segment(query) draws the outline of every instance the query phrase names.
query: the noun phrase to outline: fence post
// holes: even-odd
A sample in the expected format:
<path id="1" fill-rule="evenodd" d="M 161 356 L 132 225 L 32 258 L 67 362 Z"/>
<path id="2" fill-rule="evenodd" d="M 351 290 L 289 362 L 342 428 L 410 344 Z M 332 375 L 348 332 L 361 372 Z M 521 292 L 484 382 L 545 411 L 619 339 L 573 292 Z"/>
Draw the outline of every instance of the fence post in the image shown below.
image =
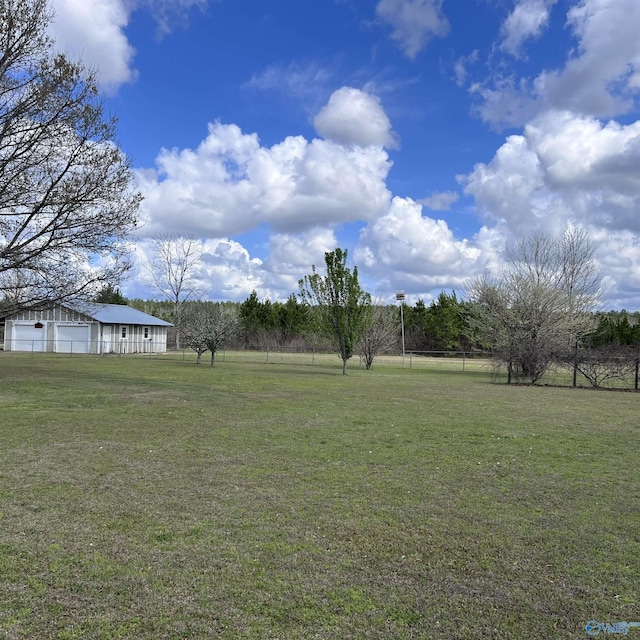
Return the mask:
<path id="1" fill-rule="evenodd" d="M 466 354 L 467 353 L 463 351 L 462 371 L 464 372 L 465 370 Z"/>
<path id="2" fill-rule="evenodd" d="M 266 364 L 270 363 L 269 362 L 269 352 L 267 348 L 266 353 Z"/>
<path id="3" fill-rule="evenodd" d="M 640 362 L 640 358 L 636 358 L 635 361 L 635 372 L 634 387 L 635 391 L 638 391 L 639 385 L 639 376 Z"/>

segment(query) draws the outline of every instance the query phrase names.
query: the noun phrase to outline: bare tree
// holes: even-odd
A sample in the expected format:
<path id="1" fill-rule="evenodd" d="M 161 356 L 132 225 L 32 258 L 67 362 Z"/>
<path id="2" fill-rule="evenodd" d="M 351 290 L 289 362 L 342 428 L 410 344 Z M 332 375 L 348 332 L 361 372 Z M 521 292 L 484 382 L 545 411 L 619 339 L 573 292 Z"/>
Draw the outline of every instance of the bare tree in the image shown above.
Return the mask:
<path id="1" fill-rule="evenodd" d="M 580 337 L 592 330 L 594 319 L 591 313 L 598 300 L 600 280 L 594 254 L 594 244 L 583 231 L 569 230 L 560 238 L 539 234 L 521 240 L 507 251 L 505 266 L 495 279 L 483 277 L 469 283 L 468 292 L 470 300 L 475 304 L 469 322 L 479 340 L 492 347 L 498 358 L 508 366 L 509 378 L 522 379 L 534 383 L 542 377 L 554 360 L 561 359 Z"/>
<path id="2" fill-rule="evenodd" d="M 191 299 L 197 295 L 197 285 L 194 276 L 194 272 L 202 257 L 202 247 L 201 242 L 192 237 L 179 237 L 171 235 L 161 235 L 152 239 L 152 256 L 147 268 L 151 284 L 159 293 L 170 301 L 174 307 L 174 322 L 178 328 L 176 335 L 176 347 L 180 348 L 180 314 L 183 303 Z"/>
<path id="3" fill-rule="evenodd" d="M 186 345 L 193 349 L 197 354 L 197 363 L 200 364 L 202 354 L 208 351 L 211 353 L 211 366 L 214 366 L 216 352 L 236 336 L 240 326 L 237 310 L 235 306 L 209 302 L 189 302 L 183 306 L 180 318 L 180 328 Z"/>
<path id="4" fill-rule="evenodd" d="M 132 174 L 126 158 L 114 142 L 116 121 L 105 117 L 95 78 L 82 64 L 55 52 L 46 31 L 51 19 L 47 0 L 0 0 L 0 295 L 6 298 L 12 309 L 40 307 L 55 302 L 93 294 L 104 282 L 116 283 L 129 266 L 124 239 L 136 226 L 140 195 L 132 190 Z"/>
<path id="5" fill-rule="evenodd" d="M 367 371 L 372 368 L 375 357 L 380 353 L 390 349 L 397 345 L 400 325 L 397 308 L 393 306 L 384 306 L 380 303 L 372 305 L 372 312 L 371 323 L 368 329 L 361 339 L 358 345 L 358 352 L 364 361 Z"/>
<path id="6" fill-rule="evenodd" d="M 593 387 L 600 388 L 613 381 L 619 381 L 630 385 L 633 379 L 637 354 L 637 349 L 633 347 L 609 344 L 598 347 L 586 345 L 576 349 L 575 359 L 573 363 L 567 361 L 567 366 L 574 366 L 576 371 L 582 374 Z"/>
<path id="7" fill-rule="evenodd" d="M 599 301 L 601 289 L 602 276 L 595 257 L 595 244 L 590 240 L 586 231 L 582 229 L 569 228 L 563 235 L 560 241 L 561 245 L 559 255 L 561 262 L 560 266 L 561 280 L 568 299 L 569 308 L 580 314 L 587 310 L 593 309 Z"/>

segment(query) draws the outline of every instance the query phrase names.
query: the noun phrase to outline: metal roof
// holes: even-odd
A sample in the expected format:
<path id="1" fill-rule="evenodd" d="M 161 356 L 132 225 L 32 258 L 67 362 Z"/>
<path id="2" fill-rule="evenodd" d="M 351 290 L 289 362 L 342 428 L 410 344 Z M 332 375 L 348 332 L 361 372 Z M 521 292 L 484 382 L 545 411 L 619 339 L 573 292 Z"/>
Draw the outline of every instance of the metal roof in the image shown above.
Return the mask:
<path id="1" fill-rule="evenodd" d="M 74 304 L 73 308 L 82 313 L 104 324 L 148 325 L 151 326 L 172 326 L 172 324 L 126 305 L 108 304 L 88 302 L 80 304 Z"/>

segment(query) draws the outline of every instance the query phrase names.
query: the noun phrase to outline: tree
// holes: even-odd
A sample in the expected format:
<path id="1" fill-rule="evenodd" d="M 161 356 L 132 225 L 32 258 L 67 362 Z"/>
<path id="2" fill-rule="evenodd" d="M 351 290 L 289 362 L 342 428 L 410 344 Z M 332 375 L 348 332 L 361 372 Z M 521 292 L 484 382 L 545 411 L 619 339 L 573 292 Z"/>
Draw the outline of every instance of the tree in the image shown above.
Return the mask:
<path id="1" fill-rule="evenodd" d="M 353 356 L 356 346 L 369 327 L 372 307 L 370 295 L 359 286 L 357 266 L 351 272 L 346 266 L 348 252 L 337 247 L 334 251 L 325 253 L 326 277 L 317 273 L 315 265 L 312 265 L 312 273 L 299 280 L 300 296 L 303 302 L 316 308 L 317 312 L 314 316 L 317 320 L 317 330 L 335 343 L 343 362 L 343 375 L 347 373 L 347 362 Z"/>
<path id="2" fill-rule="evenodd" d="M 253 290 L 249 296 L 240 306 L 239 314 L 243 329 L 247 338 L 250 339 L 254 339 L 255 337 L 262 328 L 260 317 L 260 311 L 261 303 L 255 290 Z"/>
<path id="3" fill-rule="evenodd" d="M 152 256 L 147 268 L 151 284 L 158 292 L 172 303 L 174 308 L 173 320 L 177 327 L 181 327 L 180 316 L 182 304 L 195 296 L 197 292 L 197 286 L 193 273 L 202 256 L 202 244 L 193 237 L 180 237 L 165 234 L 152 238 Z M 176 334 L 176 347 L 180 349 L 180 330 Z"/>
<path id="4" fill-rule="evenodd" d="M 197 364 L 200 364 L 202 354 L 208 351 L 211 353 L 211 366 L 214 366 L 216 352 L 237 334 L 239 327 L 238 314 L 235 306 L 209 302 L 191 302 L 184 305 L 180 317 L 180 327 L 185 344 L 194 350 L 197 354 Z"/>
<path id="5" fill-rule="evenodd" d="M 379 304 L 375 304 L 372 308 L 372 313 L 371 322 L 369 327 L 362 337 L 358 345 L 358 351 L 364 362 L 367 370 L 371 369 L 375 358 L 378 354 L 391 348 L 397 345 L 400 325 L 396 307 L 392 306 L 383 306 Z"/>
<path id="6" fill-rule="evenodd" d="M 291 344 L 295 338 L 303 336 L 308 322 L 307 314 L 308 310 L 306 306 L 298 302 L 295 294 L 291 294 L 285 303 L 277 301 L 273 303 L 269 300 L 260 301 L 255 289 L 244 302 L 240 304 L 239 313 L 244 332 L 245 343 L 248 347 L 267 349 Z"/>
<path id="7" fill-rule="evenodd" d="M 426 318 L 425 327 L 430 350 L 447 351 L 455 350 L 467 344 L 466 334 L 467 330 L 463 305 L 458 301 L 455 291 L 448 295 L 442 290 L 437 299 L 432 302 L 426 312 Z"/>
<path id="8" fill-rule="evenodd" d="M 291 342 L 296 336 L 300 336 L 304 333 L 309 321 L 308 314 L 308 309 L 304 304 L 300 304 L 294 294 L 291 294 L 285 303 L 278 306 L 278 318 L 279 326 L 282 337 L 285 342 Z"/>
<path id="9" fill-rule="evenodd" d="M 95 295 L 94 301 L 98 303 L 108 304 L 127 305 L 127 299 L 122 294 L 119 288 L 111 284 L 107 284 Z"/>
<path id="10" fill-rule="evenodd" d="M 94 294 L 98 285 L 117 282 L 129 266 L 124 239 L 136 226 L 140 194 L 132 190 L 132 175 L 127 159 L 114 142 L 116 122 L 113 118 L 106 118 L 98 92 L 95 74 L 61 54 L 55 54 L 47 32 L 51 17 L 46 0 L 0 0 L 0 295 L 12 310 L 43 307 L 49 304 Z"/>
<path id="11" fill-rule="evenodd" d="M 588 344 L 597 348 L 603 346 L 615 345 L 622 346 L 640 344 L 640 324 L 636 323 L 632 325 L 626 312 L 613 312 L 606 315 L 600 315 L 598 318 L 598 324 L 594 332 L 587 337 Z"/>
<path id="12" fill-rule="evenodd" d="M 259 301 L 256 290 L 253 290 L 249 297 L 240 305 L 239 313 L 244 332 L 245 345 L 255 348 L 267 348 L 278 343 L 279 339 L 278 324 L 277 304 L 272 304 L 270 300 Z"/>
<path id="13" fill-rule="evenodd" d="M 622 381 L 634 377 L 640 341 L 640 325 L 629 322 L 629 314 L 624 310 L 597 315 L 597 326 L 594 331 L 576 343 L 572 361 L 567 357 L 566 366 L 572 368 L 574 372 L 574 384 L 576 384 L 576 374 L 581 373 L 593 387 L 601 387 L 608 382 L 614 380 Z"/>
<path id="14" fill-rule="evenodd" d="M 610 381 L 629 381 L 633 379 L 637 354 L 637 350 L 629 346 L 622 346 L 614 342 L 593 347 L 587 340 L 585 345 L 576 345 L 575 359 L 573 363 L 566 362 L 573 367 L 576 373 L 581 373 L 593 387 L 600 388 Z"/>
<path id="15" fill-rule="evenodd" d="M 419 299 L 413 307 L 408 306 L 405 302 L 402 302 L 403 307 L 405 330 L 405 345 L 408 350 L 415 351 L 427 350 L 429 345 L 427 341 L 426 330 L 428 311 L 423 299 Z"/>
<path id="16" fill-rule="evenodd" d="M 600 277 L 596 264 L 594 244 L 583 231 L 570 229 L 560 239 L 541 234 L 528 237 L 518 242 L 507 252 L 505 265 L 496 278 L 482 277 L 469 284 L 468 292 L 474 306 L 470 321 L 480 341 L 491 345 L 497 357 L 508 366 L 509 379 L 524 379 L 534 383 L 542 377 L 554 360 L 568 357 L 577 339 L 591 332 L 593 325 L 592 311 L 598 300 Z"/>

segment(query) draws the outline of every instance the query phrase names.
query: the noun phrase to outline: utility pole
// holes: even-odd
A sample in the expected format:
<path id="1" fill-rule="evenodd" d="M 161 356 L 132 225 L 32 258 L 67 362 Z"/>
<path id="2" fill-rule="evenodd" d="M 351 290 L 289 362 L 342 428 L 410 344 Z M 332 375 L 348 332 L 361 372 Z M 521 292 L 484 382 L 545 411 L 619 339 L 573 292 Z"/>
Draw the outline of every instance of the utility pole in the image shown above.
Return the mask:
<path id="1" fill-rule="evenodd" d="M 405 337 L 404 326 L 403 309 L 404 303 L 406 296 L 405 291 L 396 291 L 396 300 L 400 302 L 401 320 L 402 349 L 402 358 L 403 370 L 405 367 Z"/>

